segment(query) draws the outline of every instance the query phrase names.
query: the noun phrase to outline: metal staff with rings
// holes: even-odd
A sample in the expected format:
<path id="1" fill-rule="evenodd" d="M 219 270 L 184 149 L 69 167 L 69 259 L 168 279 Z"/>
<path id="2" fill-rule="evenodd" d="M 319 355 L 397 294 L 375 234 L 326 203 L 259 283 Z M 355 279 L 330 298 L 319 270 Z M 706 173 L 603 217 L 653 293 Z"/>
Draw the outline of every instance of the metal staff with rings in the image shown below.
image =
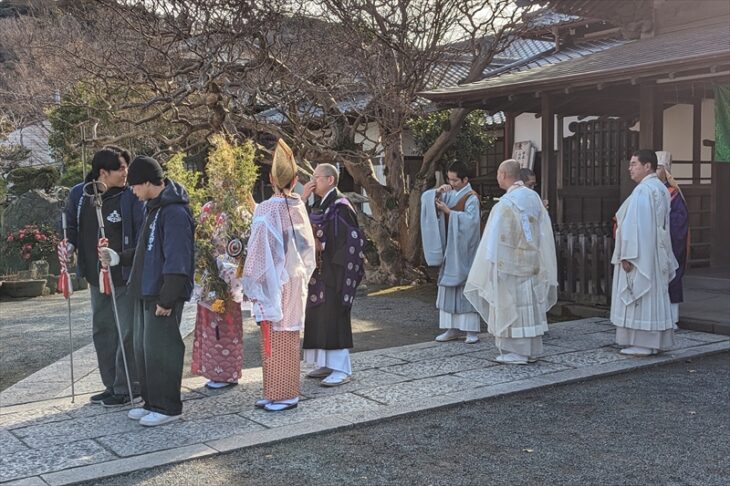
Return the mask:
<path id="1" fill-rule="evenodd" d="M 102 211 L 102 195 L 108 189 L 105 183 L 94 180 L 83 185 L 83 195 L 90 198 L 95 208 L 101 240 L 106 241 L 106 236 Z M 111 276 L 108 266 L 101 261 L 101 272 L 99 285 L 103 293 L 111 296 L 113 313 L 119 340 L 120 343 L 124 342 L 118 311 L 115 286 L 111 280 Z M 122 357 L 130 403 L 134 404 L 134 399 L 127 358 L 123 344 L 120 344 L 120 348 Z"/>
<path id="2" fill-rule="evenodd" d="M 75 391 L 74 362 L 73 357 L 74 349 L 72 328 L 71 307 L 70 297 L 73 291 L 73 287 L 67 267 L 68 265 L 68 254 L 67 221 L 65 212 L 62 212 L 62 219 L 63 240 L 58 244 L 57 252 L 60 268 L 60 273 L 58 281 L 58 291 L 62 293 L 67 303 L 68 322 L 69 334 L 71 391 L 72 395 L 72 403 L 75 403 Z"/>

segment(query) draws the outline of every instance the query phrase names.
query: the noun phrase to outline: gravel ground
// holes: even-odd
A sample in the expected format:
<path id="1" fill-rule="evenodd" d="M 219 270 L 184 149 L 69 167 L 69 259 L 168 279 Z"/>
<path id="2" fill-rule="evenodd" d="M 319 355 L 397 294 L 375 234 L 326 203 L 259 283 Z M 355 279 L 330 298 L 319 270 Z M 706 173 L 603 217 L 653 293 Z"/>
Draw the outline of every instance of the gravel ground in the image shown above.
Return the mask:
<path id="1" fill-rule="evenodd" d="M 0 302 L 0 391 L 8 387 L 69 354 L 68 316 L 67 303 L 61 294 L 30 299 L 15 299 L 3 298 Z M 75 291 L 71 298 L 74 351 L 91 342 L 91 312 L 89 290 Z"/>
<path id="2" fill-rule="evenodd" d="M 314 485 L 537 485 L 724 485 L 730 483 L 730 412 L 727 405 L 730 391 L 730 355 L 725 353 L 688 362 L 678 363 L 600 379 L 480 401 L 375 424 L 293 440 L 111 478 L 94 484 L 109 485 Z"/>
<path id="3" fill-rule="evenodd" d="M 68 354 L 68 321 L 66 303 L 62 296 L 54 295 L 29 299 L 3 299 L 0 303 L 0 390 L 7 388 L 38 370 L 49 365 Z M 393 288 L 379 291 L 371 290 L 372 296 L 362 296 L 356 299 L 353 309 L 354 352 L 409 344 L 431 340 L 438 332 L 438 314 L 435 308 L 436 288 L 434 284 L 415 287 Z M 91 342 L 91 328 L 89 291 L 74 292 L 72 299 L 72 321 L 75 350 Z M 248 368 L 260 366 L 258 329 L 252 319 L 245 319 L 244 324 L 244 367 Z M 189 378 L 193 333 L 185 339 L 186 351 L 185 376 Z"/>
<path id="4" fill-rule="evenodd" d="M 435 307 L 436 285 L 428 285 L 418 287 L 394 288 L 378 291 L 372 291 L 372 296 L 361 296 L 354 301 L 352 318 L 354 348 L 352 352 L 357 352 L 410 344 L 432 340 L 438 333 L 438 312 Z M 259 330 L 253 319 L 244 319 L 244 368 L 261 367 L 260 355 Z M 185 340 L 186 354 L 184 369 L 184 377 L 191 377 L 191 353 L 193 342 L 192 332 Z"/>

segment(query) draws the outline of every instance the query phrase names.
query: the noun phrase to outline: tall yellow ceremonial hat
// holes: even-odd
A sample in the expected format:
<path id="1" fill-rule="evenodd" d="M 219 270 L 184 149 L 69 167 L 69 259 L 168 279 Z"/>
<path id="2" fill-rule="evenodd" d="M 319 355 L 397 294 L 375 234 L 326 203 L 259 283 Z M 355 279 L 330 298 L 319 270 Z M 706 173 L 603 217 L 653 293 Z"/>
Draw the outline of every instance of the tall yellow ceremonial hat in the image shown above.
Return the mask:
<path id="1" fill-rule="evenodd" d="M 297 167 L 292 150 L 283 139 L 278 139 L 273 155 L 273 160 L 271 172 L 272 179 L 277 188 L 282 189 L 288 187 L 297 174 Z"/>

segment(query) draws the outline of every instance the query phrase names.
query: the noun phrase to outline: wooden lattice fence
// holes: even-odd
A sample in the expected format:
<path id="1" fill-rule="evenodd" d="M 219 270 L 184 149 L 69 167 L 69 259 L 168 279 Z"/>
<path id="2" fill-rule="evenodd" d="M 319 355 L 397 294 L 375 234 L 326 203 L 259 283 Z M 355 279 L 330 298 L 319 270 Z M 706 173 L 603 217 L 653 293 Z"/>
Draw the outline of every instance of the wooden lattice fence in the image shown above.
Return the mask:
<path id="1" fill-rule="evenodd" d="M 559 296 L 560 300 L 567 300 L 590 305 L 610 305 L 610 301 L 613 269 L 611 259 L 614 247 L 611 224 L 601 223 L 585 223 L 581 224 L 559 224 L 554 226 L 554 231 L 558 266 Z"/>

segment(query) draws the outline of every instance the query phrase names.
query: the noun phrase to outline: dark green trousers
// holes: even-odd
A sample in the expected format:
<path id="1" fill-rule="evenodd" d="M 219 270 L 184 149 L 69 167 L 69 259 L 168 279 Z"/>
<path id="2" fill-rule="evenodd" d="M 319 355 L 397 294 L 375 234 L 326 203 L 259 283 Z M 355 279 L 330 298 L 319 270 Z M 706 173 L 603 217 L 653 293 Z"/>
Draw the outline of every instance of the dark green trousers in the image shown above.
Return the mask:
<path id="1" fill-rule="evenodd" d="M 106 390 L 118 395 L 128 395 L 128 390 L 122 355 L 122 349 L 114 317 L 111 297 L 101 293 L 98 287 L 89 284 L 92 310 L 92 327 L 93 341 L 97 356 L 101 378 Z M 117 306 L 124 349 L 127 361 L 133 393 L 139 393 L 133 344 L 134 312 L 135 300 L 130 297 L 125 286 L 115 287 Z"/>
<path id="2" fill-rule="evenodd" d="M 155 316 L 155 303 L 137 300 L 135 307 L 134 345 L 141 392 L 145 403 L 144 409 L 172 416 L 182 414 L 182 403 L 180 395 L 185 346 L 179 330 L 184 302 L 180 301 L 174 305 L 171 315 L 167 317 Z"/>

